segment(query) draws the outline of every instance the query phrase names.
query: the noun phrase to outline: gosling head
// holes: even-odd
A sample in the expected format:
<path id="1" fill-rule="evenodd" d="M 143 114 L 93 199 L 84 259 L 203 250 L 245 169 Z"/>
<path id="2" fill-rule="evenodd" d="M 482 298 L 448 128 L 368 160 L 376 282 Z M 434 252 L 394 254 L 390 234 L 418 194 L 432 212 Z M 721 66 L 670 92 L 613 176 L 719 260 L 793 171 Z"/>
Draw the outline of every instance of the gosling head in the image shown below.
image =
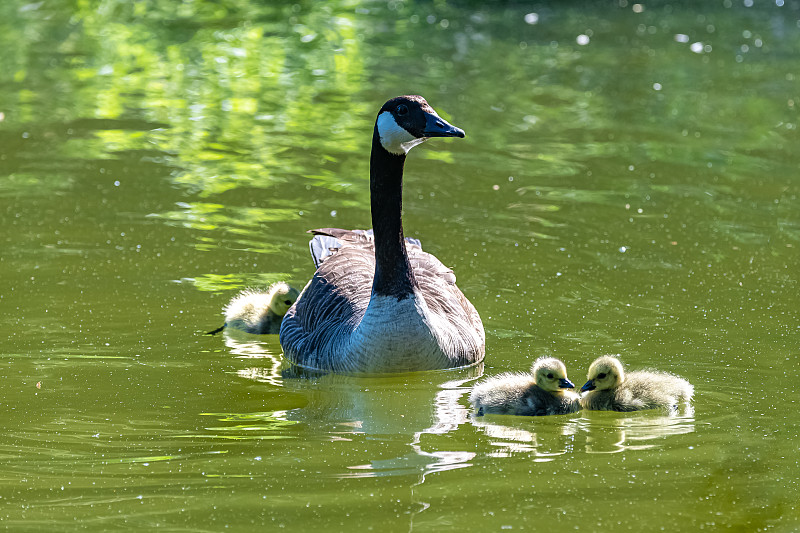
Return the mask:
<path id="1" fill-rule="evenodd" d="M 394 155 L 404 155 L 413 147 L 432 137 L 465 137 L 465 131 L 450 124 L 438 115 L 422 96 L 408 95 L 394 98 L 386 102 L 379 111 L 376 123 L 376 134 L 383 148 Z"/>
<path id="2" fill-rule="evenodd" d="M 614 388 L 618 386 L 624 381 L 625 377 L 623 366 L 617 357 L 609 355 L 605 355 L 595 360 L 590 366 L 588 373 L 588 381 L 580 388 L 581 392 L 596 390 L 605 390 Z"/>
<path id="3" fill-rule="evenodd" d="M 574 384 L 567 378 L 567 373 L 564 363 L 555 358 L 543 357 L 536 360 L 533 365 L 531 371 L 534 377 L 535 384 L 542 389 L 551 392 L 558 392 L 563 389 L 574 388 Z"/>
<path id="4" fill-rule="evenodd" d="M 268 291 L 269 299 L 269 309 L 276 315 L 283 317 L 299 296 L 299 291 L 283 282 L 272 284 Z"/>

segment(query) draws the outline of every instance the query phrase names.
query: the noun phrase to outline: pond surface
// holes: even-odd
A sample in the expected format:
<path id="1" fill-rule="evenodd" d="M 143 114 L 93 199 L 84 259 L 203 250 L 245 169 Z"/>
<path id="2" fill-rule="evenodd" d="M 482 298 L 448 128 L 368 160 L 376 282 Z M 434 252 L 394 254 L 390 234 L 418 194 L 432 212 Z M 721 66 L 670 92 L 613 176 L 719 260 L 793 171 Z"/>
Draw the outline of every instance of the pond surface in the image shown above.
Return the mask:
<path id="1" fill-rule="evenodd" d="M 0 526 L 10 530 L 149 529 L 204 531 L 267 529 L 346 531 L 554 531 L 795 531 L 800 527 L 798 441 L 800 158 L 798 138 L 800 1 L 747 1 L 615 3 L 305 2 L 268 7 L 250 0 L 39 2 L 5 0 L 0 6 L 0 323 L 7 336 L 0 353 Z M 405 93 L 422 93 L 443 117 L 467 131 L 466 139 L 434 140 L 412 151 L 406 164 L 405 227 L 458 275 L 459 285 L 481 314 L 487 333 L 486 361 L 482 367 L 377 378 L 296 375 L 283 360 L 277 337 L 203 336 L 221 323 L 220 309 L 239 289 L 283 280 L 301 288 L 313 273 L 305 230 L 320 227 L 363 228 L 369 226 L 368 153 L 374 116 L 386 98 Z M 616 352 L 630 368 L 652 368 L 681 374 L 696 386 L 693 409 L 680 413 L 584 413 L 550 417 L 471 417 L 466 397 L 480 376 L 527 369 L 538 355 L 557 355 L 580 383 L 593 358 Z"/>

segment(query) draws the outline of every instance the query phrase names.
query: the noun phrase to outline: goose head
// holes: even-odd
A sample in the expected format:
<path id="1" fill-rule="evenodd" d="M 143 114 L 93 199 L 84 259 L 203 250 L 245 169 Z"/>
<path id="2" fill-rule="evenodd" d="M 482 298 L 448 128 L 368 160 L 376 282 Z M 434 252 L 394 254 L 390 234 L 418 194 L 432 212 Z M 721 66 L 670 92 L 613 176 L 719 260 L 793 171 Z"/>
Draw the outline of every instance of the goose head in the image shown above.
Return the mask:
<path id="1" fill-rule="evenodd" d="M 595 360 L 590 366 L 588 373 L 588 381 L 580 388 L 581 392 L 596 390 L 605 390 L 614 388 L 618 386 L 624 381 L 625 377 L 623 366 L 617 357 L 609 355 L 605 355 Z"/>
<path id="2" fill-rule="evenodd" d="M 269 299 L 269 308 L 275 315 L 284 316 L 297 299 L 299 295 L 299 291 L 283 282 L 272 284 L 268 291 Z"/>
<path id="3" fill-rule="evenodd" d="M 564 364 L 559 359 L 548 357 L 544 357 L 536 360 L 532 366 L 531 373 L 533 374 L 536 385 L 542 389 L 551 392 L 557 392 L 563 389 L 574 388 L 574 384 L 567 378 L 567 372 Z"/>
<path id="4" fill-rule="evenodd" d="M 380 143 L 385 150 L 396 155 L 404 155 L 413 147 L 425 141 L 431 137 L 465 137 L 465 132 L 442 119 L 423 97 L 415 95 L 407 95 L 394 98 L 386 102 L 379 111 L 376 123 L 376 128 Z"/>

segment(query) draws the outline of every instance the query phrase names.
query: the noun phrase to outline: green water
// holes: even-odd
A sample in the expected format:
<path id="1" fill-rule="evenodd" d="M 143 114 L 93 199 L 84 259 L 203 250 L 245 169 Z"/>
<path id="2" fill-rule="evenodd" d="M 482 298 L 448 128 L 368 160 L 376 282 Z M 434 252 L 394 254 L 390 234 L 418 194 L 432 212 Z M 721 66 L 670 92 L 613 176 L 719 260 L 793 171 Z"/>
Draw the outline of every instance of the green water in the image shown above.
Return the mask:
<path id="1" fill-rule="evenodd" d="M 5 335 L 0 357 L 0 526 L 12 531 L 152 529 L 171 531 L 271 530 L 380 531 L 795 531 L 800 528 L 798 443 L 800 152 L 798 140 L 800 1 L 647 2 L 564 2 L 520 4 L 433 1 L 269 3 L 245 1 L 5 0 L 0 5 L 0 322 Z M 305 230 L 320 227 L 368 227 L 368 153 L 374 116 L 385 99 L 403 93 L 422 93 L 441 115 L 468 132 L 465 140 L 434 140 L 412 151 L 406 166 L 405 230 L 457 272 L 459 285 L 482 315 L 488 337 L 484 367 L 376 378 L 287 374 L 277 338 L 202 336 L 221 323 L 220 309 L 238 289 L 284 280 L 301 287 L 313 273 Z M 649 367 L 681 374 L 696 386 L 694 409 L 671 418 L 659 413 L 589 413 L 543 418 L 470 417 L 466 396 L 479 376 L 528 368 L 537 355 L 558 355 L 579 383 L 595 355 L 618 352 L 631 368 Z"/>

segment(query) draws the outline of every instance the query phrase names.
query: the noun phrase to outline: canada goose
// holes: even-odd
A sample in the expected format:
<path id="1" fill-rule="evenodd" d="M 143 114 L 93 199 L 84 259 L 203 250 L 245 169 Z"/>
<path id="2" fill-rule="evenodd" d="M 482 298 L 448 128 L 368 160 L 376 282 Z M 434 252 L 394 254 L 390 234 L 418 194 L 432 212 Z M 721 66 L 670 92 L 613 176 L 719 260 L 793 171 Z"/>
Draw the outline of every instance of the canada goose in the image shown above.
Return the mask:
<path id="1" fill-rule="evenodd" d="M 255 334 L 279 334 L 281 321 L 288 310 L 297 299 L 299 295 L 298 290 L 283 282 L 279 282 L 270 286 L 266 291 L 251 289 L 246 289 L 233 298 L 224 308 L 225 322 L 222 326 L 207 333 L 212 336 L 226 328 L 232 328 Z"/>
<path id="2" fill-rule="evenodd" d="M 381 107 L 374 126 L 370 162 L 370 186 L 373 233 L 329 228 L 310 231 L 316 235 L 310 245 L 318 269 L 296 303 L 287 313 L 281 326 L 280 341 L 286 358 L 297 366 L 324 371 L 384 373 L 457 367 L 475 364 L 483 360 L 485 339 L 482 321 L 473 306 L 455 285 L 455 274 L 432 255 L 422 251 L 418 241 L 404 239 L 401 216 L 403 168 L 407 151 L 431 137 L 464 137 L 466 133 L 439 117 L 421 96 L 401 96 L 390 100 Z"/>
<path id="3" fill-rule="evenodd" d="M 475 386 L 470 396 L 470 401 L 473 405 L 477 416 L 488 414 L 503 414 L 533 416 L 565 414 L 576 412 L 580 409 L 579 402 L 579 395 L 571 390 L 575 385 L 569 381 L 564 363 L 557 358 L 544 357 L 536 360 L 532 366 L 530 374 L 516 373 L 506 373 L 491 377 Z"/>
<path id="4" fill-rule="evenodd" d="M 625 373 L 622 364 L 616 356 L 606 355 L 595 360 L 591 365 L 588 372 L 588 380 L 580 389 L 583 394 L 580 403 L 584 409 L 593 410 L 631 411 L 660 408 L 675 409 L 681 401 L 689 402 L 693 395 L 693 386 L 687 381 L 681 378 L 664 372 L 640 371 Z"/>

